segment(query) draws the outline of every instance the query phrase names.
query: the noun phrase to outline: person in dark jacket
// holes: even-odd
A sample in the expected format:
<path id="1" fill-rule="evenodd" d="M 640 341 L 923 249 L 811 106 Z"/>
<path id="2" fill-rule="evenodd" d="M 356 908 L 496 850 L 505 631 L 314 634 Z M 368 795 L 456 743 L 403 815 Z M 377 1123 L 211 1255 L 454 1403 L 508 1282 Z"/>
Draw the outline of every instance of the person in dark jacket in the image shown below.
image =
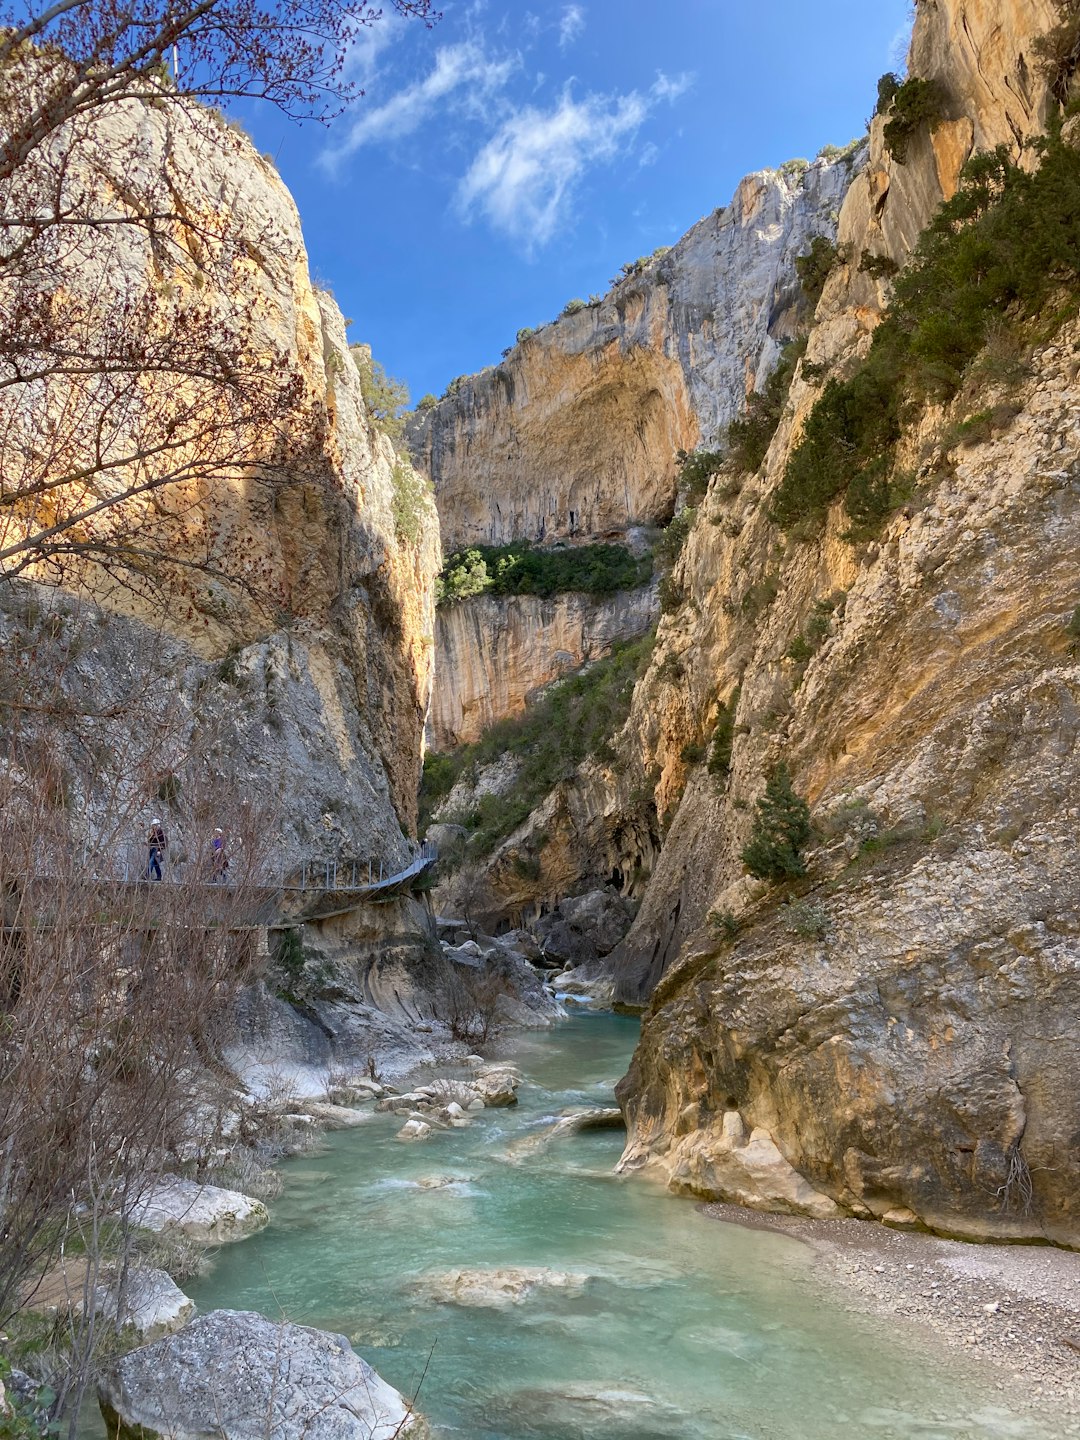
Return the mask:
<path id="1" fill-rule="evenodd" d="M 226 883 L 229 862 L 226 850 L 223 831 L 219 828 L 214 831 L 211 848 L 211 883 Z"/>
<path id="2" fill-rule="evenodd" d="M 146 870 L 143 878 L 147 880 L 153 879 L 160 882 L 162 878 L 162 863 L 167 843 L 167 837 L 162 825 L 160 818 L 155 817 L 150 824 L 146 841 L 148 852 L 148 858 Z"/>

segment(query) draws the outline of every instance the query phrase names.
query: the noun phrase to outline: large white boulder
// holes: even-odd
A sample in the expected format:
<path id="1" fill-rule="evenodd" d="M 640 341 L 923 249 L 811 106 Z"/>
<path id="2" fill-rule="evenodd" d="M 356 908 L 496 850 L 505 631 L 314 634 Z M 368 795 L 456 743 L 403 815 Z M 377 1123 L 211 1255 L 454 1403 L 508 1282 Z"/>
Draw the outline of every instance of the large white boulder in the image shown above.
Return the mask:
<path id="1" fill-rule="evenodd" d="M 519 1079 L 514 1071 L 505 1067 L 496 1067 L 479 1073 L 471 1083 L 472 1089 L 484 1102 L 486 1107 L 507 1107 L 517 1103 L 516 1089 Z"/>
<path id="2" fill-rule="evenodd" d="M 129 1275 L 120 1315 L 121 1323 L 132 1328 L 141 1340 L 149 1342 L 176 1332 L 189 1322 L 195 1314 L 195 1303 L 182 1291 L 165 1271 L 158 1269 L 137 1270 Z M 111 1309 L 105 1306 L 111 1316 L 115 1309 L 115 1296 L 111 1296 Z"/>
<path id="3" fill-rule="evenodd" d="M 160 1179 L 130 1207 L 126 1216 L 132 1224 L 157 1232 L 173 1229 L 202 1244 L 213 1245 L 242 1239 L 263 1227 L 269 1220 L 267 1209 L 261 1202 L 239 1193 L 176 1176 L 165 1176 Z"/>
<path id="4" fill-rule="evenodd" d="M 391 1440 L 394 1436 L 416 1434 L 421 1427 L 403 1397 L 352 1351 L 345 1337 L 289 1323 L 275 1323 L 258 1314 L 221 1310 L 197 1318 L 176 1335 L 130 1352 L 118 1360 L 99 1382 L 98 1395 L 109 1435 L 118 1439 L 204 1440 L 211 1435 L 220 1440 Z"/>

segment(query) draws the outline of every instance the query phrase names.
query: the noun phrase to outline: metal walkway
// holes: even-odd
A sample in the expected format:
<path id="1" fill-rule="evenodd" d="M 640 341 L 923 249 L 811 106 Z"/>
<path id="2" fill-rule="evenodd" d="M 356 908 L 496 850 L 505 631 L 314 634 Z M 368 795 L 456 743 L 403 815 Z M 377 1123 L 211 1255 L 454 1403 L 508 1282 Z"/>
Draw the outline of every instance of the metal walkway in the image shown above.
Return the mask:
<path id="1" fill-rule="evenodd" d="M 304 861 L 297 871 L 281 872 L 271 883 L 230 886 L 227 881 L 199 880 L 174 872 L 166 861 L 162 880 L 146 879 L 146 847 L 133 848 L 114 873 L 101 875 L 80 871 L 78 882 L 102 897 L 124 895 L 142 903 L 201 891 L 205 899 L 205 918 L 230 928 L 289 928 L 307 921 L 331 918 L 365 904 L 389 900 L 411 888 L 417 879 L 436 864 L 439 855 L 434 844 L 425 840 L 407 865 L 392 872 L 382 862 Z M 43 872 L 33 875 L 7 878 L 16 891 L 27 885 L 39 893 L 43 912 L 47 911 L 50 890 L 55 890 L 56 879 Z M 0 928 L 9 929 L 11 924 L 0 914 Z M 238 899 L 242 914 L 233 908 Z"/>

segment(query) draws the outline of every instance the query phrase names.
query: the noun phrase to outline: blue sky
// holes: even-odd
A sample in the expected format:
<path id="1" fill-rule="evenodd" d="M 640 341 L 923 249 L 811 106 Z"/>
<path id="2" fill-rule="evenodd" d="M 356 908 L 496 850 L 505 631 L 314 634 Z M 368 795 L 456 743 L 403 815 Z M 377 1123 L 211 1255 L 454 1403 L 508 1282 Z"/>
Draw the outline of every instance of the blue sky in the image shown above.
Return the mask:
<path id="1" fill-rule="evenodd" d="M 408 381 L 413 397 L 442 391 L 452 377 L 496 362 L 520 326 L 540 324 L 555 316 L 569 298 L 605 291 L 622 263 L 675 240 L 702 216 L 728 201 L 741 175 L 861 135 L 874 103 L 878 76 L 901 65 L 911 16 L 908 0 L 759 0 L 755 5 L 726 0 L 582 0 L 524 4 L 511 0 L 445 0 L 442 21 L 429 31 L 417 22 L 387 17 L 359 35 L 350 66 L 367 93 L 327 129 L 310 123 L 299 127 L 267 109 L 245 117 L 261 150 L 272 153 L 298 204 L 314 273 L 353 320 L 350 339 L 367 341 L 390 373 Z"/>

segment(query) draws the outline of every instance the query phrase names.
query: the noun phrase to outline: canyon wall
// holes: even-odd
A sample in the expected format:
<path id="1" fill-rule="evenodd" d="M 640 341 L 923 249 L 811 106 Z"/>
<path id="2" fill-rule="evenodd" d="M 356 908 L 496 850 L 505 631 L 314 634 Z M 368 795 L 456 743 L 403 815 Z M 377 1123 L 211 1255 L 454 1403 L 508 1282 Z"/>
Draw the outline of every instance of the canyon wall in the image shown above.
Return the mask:
<path id="1" fill-rule="evenodd" d="M 66 185 L 92 184 L 89 226 L 76 229 L 46 278 L 89 348 L 121 324 L 140 364 L 110 411 L 107 377 L 83 388 L 60 371 L 26 414 L 29 443 L 45 444 L 51 412 L 68 446 L 56 466 L 93 463 L 93 435 L 65 423 L 79 399 L 104 445 L 92 493 L 118 501 L 67 531 L 68 551 L 47 550 L 0 594 L 0 704 L 19 720 L 19 741 L 53 777 L 72 833 L 93 872 L 142 873 L 147 825 L 156 814 L 166 829 L 165 880 L 201 883 L 212 827 L 224 828 L 233 878 L 274 889 L 305 862 L 335 860 L 398 870 L 412 860 L 423 737 L 432 681 L 435 584 L 442 556 L 431 493 L 368 412 L 337 303 L 311 280 L 297 209 L 270 161 L 215 112 L 165 101 L 123 102 L 104 110 L 61 158 Z M 416 1026 L 446 1012 L 456 982 L 423 899 L 406 897 L 275 935 L 241 1001 L 237 1043 L 227 1056 L 241 1082 L 257 1093 L 292 1085 L 317 1091 L 335 1066 L 403 1071 L 432 1056 Z M 0 513 L 0 549 L 42 521 L 33 495 Z M 57 515 L 78 509 L 82 491 L 58 492 Z M 5 423 L 5 456 L 17 455 L 10 418 Z M 9 774 L 19 752 L 8 742 L 2 761 Z M 126 425 L 108 425 L 122 403 Z"/>
<path id="2" fill-rule="evenodd" d="M 912 42 L 912 67 L 927 56 L 952 118 L 911 138 L 905 164 L 888 154 L 881 116 L 872 121 L 867 164 L 848 192 L 838 223 L 838 258 L 815 313 L 805 359 L 796 373 L 785 414 L 759 476 L 732 495 L 723 478 L 714 484 L 678 564 L 677 576 L 685 601 L 661 626 L 652 672 L 639 689 L 630 723 L 633 750 L 656 775 L 659 813 L 675 813 L 689 776 L 680 752 L 707 728 L 718 699 L 730 695 L 741 676 L 749 675 L 779 709 L 807 703 L 803 692 L 788 695 L 791 666 L 783 652 L 805 622 L 814 599 L 849 590 L 869 559 L 881 553 L 878 542 L 858 549 L 841 539 L 848 522 L 838 510 L 817 549 L 784 542 L 764 513 L 806 417 L 829 377 L 863 353 L 887 303 L 887 284 L 865 273 L 861 257 L 871 253 L 901 265 L 936 207 L 954 193 L 959 173 L 979 137 L 995 143 L 1015 126 L 1014 154 L 1045 126 L 1049 94 L 1040 84 L 1031 44 L 1051 27 L 1056 13 L 1050 3 L 997 4 L 973 7 L 936 0 L 921 9 Z M 681 864 L 682 844 L 665 846 L 664 877 L 653 887 L 632 940 L 624 993 L 648 994 L 664 966 L 639 979 L 635 970 L 646 953 L 671 959 L 706 915 L 708 882 L 684 888 L 666 867 Z M 945 463 L 935 443 L 943 421 L 938 414 L 908 439 L 911 463 L 929 475 Z M 800 567 L 814 567 L 815 578 L 787 595 L 786 588 Z M 749 822 L 738 810 L 727 821 L 741 834 Z M 970 116 L 962 112 L 976 97 L 980 105 Z M 1019 86 L 1028 97 L 1023 107 L 1014 97 Z M 967 37 L 956 47 L 941 35 Z M 784 644 L 767 632 L 777 625 Z M 959 149 L 945 142 L 959 133 Z M 977 88 L 971 75 L 986 72 Z"/>
<path id="3" fill-rule="evenodd" d="M 415 455 L 434 482 L 445 550 L 526 538 L 538 542 L 616 534 L 635 524 L 666 520 L 675 506 L 676 451 L 710 439 L 739 412 L 746 394 L 771 371 L 783 341 L 794 336 L 801 298 L 794 262 L 815 235 L 834 236 L 837 214 L 861 157 L 854 151 L 833 164 L 820 159 L 804 170 L 758 172 L 743 179 L 731 203 L 701 221 L 669 251 L 622 280 L 600 301 L 542 327 L 512 349 L 500 365 L 460 380 L 436 407 L 420 414 L 411 435 Z"/>
<path id="4" fill-rule="evenodd" d="M 1033 332 L 1022 360 L 993 357 L 947 407 L 930 403 L 908 423 L 898 451 L 913 491 L 874 537 L 856 538 L 839 502 L 820 527 L 781 533 L 768 511 L 808 413 L 831 377 L 851 374 L 889 303 L 889 281 L 975 150 L 1003 144 L 1024 167 L 1038 162 L 1025 143 L 1045 130 L 1052 100 L 1039 42 L 1062 18 L 1050 0 L 926 0 L 917 7 L 910 74 L 937 82 L 941 114 L 911 134 L 903 163 L 889 153 L 880 116 L 839 212 L 836 256 L 770 452 L 754 477 L 728 467 L 712 480 L 675 565 L 650 667 L 638 683 L 614 763 L 590 761 L 496 851 L 487 872 L 526 903 L 553 904 L 555 885 L 593 884 L 602 869 L 642 901 L 631 930 L 607 962 L 621 1002 L 645 1009 L 641 1044 L 620 1092 L 629 1127 L 624 1169 L 649 1169 L 683 1192 L 810 1214 L 854 1214 L 956 1235 L 1080 1243 L 1077 1201 L 1078 1074 L 1067 1038 L 1080 1000 L 1075 842 L 1079 674 L 1071 632 L 1080 541 L 1080 325 L 1073 318 L 1049 340 Z M 500 418 L 525 405 L 529 339 L 507 365 L 458 392 L 454 424 L 436 419 L 429 451 L 454 539 L 510 534 L 524 507 L 465 478 L 494 471 L 471 420 L 497 390 L 500 441 L 532 434 L 526 413 L 513 431 Z M 767 774 L 781 760 L 813 812 L 807 877 L 779 890 L 749 877 L 742 859 Z M 725 353 L 697 399 L 685 366 L 671 424 L 681 432 L 686 401 L 699 434 L 708 440 L 740 405 L 763 352 L 749 349 L 741 372 Z M 570 487 L 546 493 L 544 525 L 568 533 Z M 724 704 L 733 709 L 730 764 L 708 764 Z M 577 315 L 552 329 L 585 338 L 600 316 Z M 689 349 L 701 360 L 719 337 L 690 329 Z M 574 470 L 574 449 L 565 467 L 547 450 L 548 477 Z M 535 411 L 551 436 L 550 389 Z M 606 503 L 633 510 L 621 491 Z"/>
<path id="5" fill-rule="evenodd" d="M 543 327 L 516 346 L 498 367 L 461 380 L 434 409 L 419 414 L 409 433 L 415 458 L 432 475 L 447 553 L 465 545 L 620 538 L 636 526 L 668 521 L 676 505 L 678 450 L 711 442 L 771 371 L 783 345 L 807 318 L 795 262 L 816 235 L 834 238 L 840 205 L 865 155 L 854 146 L 840 158 L 746 176 L 731 203 L 707 216 L 670 250 L 618 282 L 604 299 Z M 608 601 L 567 594 L 552 601 L 469 599 L 440 614 L 431 739 L 436 748 L 477 738 L 481 728 L 519 711 L 526 696 L 567 670 L 604 652 L 612 639 L 644 634 L 655 618 L 655 591 L 643 590 Z M 631 779 L 591 764 L 580 785 L 552 793 L 520 835 L 510 837 L 468 882 L 474 910 L 492 922 L 550 906 L 585 874 L 604 884 L 614 875 L 632 894 L 639 894 L 657 843 L 655 812 L 637 767 Z M 441 888 L 439 903 L 458 904 L 460 883 Z M 534 835 L 545 836 L 539 876 L 535 871 Z"/>
<path id="6" fill-rule="evenodd" d="M 685 603 L 662 623 L 655 658 L 630 720 L 631 742 L 658 777 L 658 806 L 675 817 L 636 923 L 614 958 L 617 993 L 633 1002 L 652 996 L 634 1065 L 620 1088 L 630 1127 L 624 1169 L 653 1169 L 678 1190 L 811 1214 L 852 1213 L 956 1235 L 1080 1242 L 1076 1194 L 1077 1077 L 1065 1038 L 1080 995 L 1069 795 L 1078 764 L 1076 706 L 1080 675 L 1065 626 L 1073 610 L 1080 529 L 1080 327 L 1073 321 L 1008 376 L 990 370 L 945 412 L 932 405 L 902 439 L 902 457 L 917 479 L 914 496 L 871 542 L 845 540 L 849 520 L 835 506 L 819 539 L 780 538 L 764 511 L 823 379 L 803 366 L 761 475 L 732 497 L 714 486 L 678 565 Z M 887 296 L 853 263 L 865 250 L 901 262 L 973 147 L 1006 142 L 1014 153 L 1046 124 L 1047 96 L 1033 44 L 1059 17 L 1050 4 L 940 4 L 919 5 L 911 55 L 912 72 L 937 80 L 946 99 L 945 122 L 912 142 L 904 166 L 887 155 L 877 119 L 866 173 L 853 187 L 840 218 L 841 263 L 825 288 L 806 361 L 839 370 L 863 350 Z M 781 758 L 811 805 L 816 828 L 806 882 L 785 897 L 747 876 L 741 860 L 765 774 Z M 683 761 L 687 741 L 708 733 L 720 699 L 737 701 L 730 774 L 719 778 Z M 821 642 L 808 659 L 794 644 L 816 612 Z M 999 418 L 962 439 L 955 425 L 976 410 Z"/>
<path id="7" fill-rule="evenodd" d="M 429 742 L 437 752 L 475 741 L 499 719 L 522 713 L 531 692 L 609 652 L 613 644 L 638 637 L 651 628 L 659 614 L 655 584 L 597 599 L 574 591 L 545 598 L 523 595 L 504 598 L 481 596 L 440 608 L 436 620 L 436 684 L 428 725 Z"/>
<path id="8" fill-rule="evenodd" d="M 72 307 L 73 323 L 145 325 L 147 349 L 173 326 L 179 334 L 156 372 L 148 360 L 135 401 L 143 431 L 114 438 L 97 482 L 102 493 L 133 493 L 77 530 L 88 553 L 44 560 L 23 573 L 100 608 L 102 634 L 111 615 L 129 622 L 81 658 L 108 692 L 119 688 L 125 648 L 143 655 L 148 675 L 155 645 L 166 658 L 158 685 L 175 693 L 176 751 L 182 754 L 200 716 L 231 727 L 228 741 L 200 761 L 274 803 L 285 861 L 336 853 L 401 859 L 415 822 L 422 739 L 432 680 L 434 588 L 440 557 L 435 506 L 367 412 L 340 312 L 331 295 L 312 283 L 296 207 L 270 161 L 214 111 L 162 102 L 123 101 L 106 109 L 73 151 L 66 183 L 94 178 L 94 225 L 74 232 L 53 282 Z M 157 451 L 176 447 L 175 434 L 184 436 L 176 483 L 145 491 Z M 199 337 L 209 358 L 220 348 L 236 358 L 240 373 L 233 386 L 200 375 Z M 151 450 L 143 465 L 123 463 L 124 445 Z M 57 381 L 49 400 L 60 414 L 69 396 Z M 139 217 L 149 211 L 170 217 L 160 232 Z M 8 539 L 21 518 L 9 508 L 4 517 Z M 112 545 L 123 563 L 99 559 Z"/>

